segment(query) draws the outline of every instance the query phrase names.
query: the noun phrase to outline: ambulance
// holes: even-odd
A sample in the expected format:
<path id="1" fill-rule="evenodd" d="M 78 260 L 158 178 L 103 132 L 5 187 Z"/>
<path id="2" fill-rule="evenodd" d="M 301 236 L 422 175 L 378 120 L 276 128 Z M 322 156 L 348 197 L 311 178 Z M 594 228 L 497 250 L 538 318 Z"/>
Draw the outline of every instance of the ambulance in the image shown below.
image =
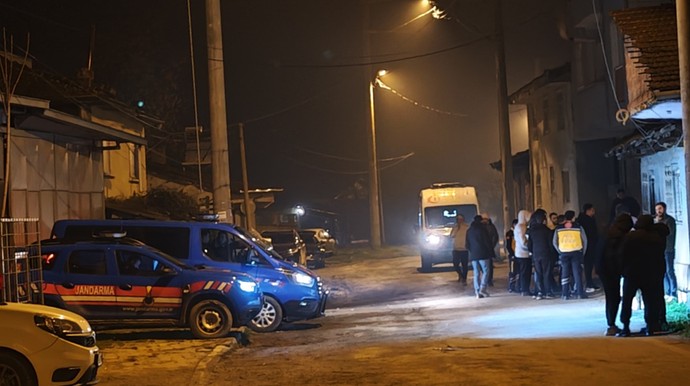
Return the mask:
<path id="1" fill-rule="evenodd" d="M 454 182 L 449 183 L 434 183 L 429 188 L 421 189 L 420 194 L 419 227 L 419 242 L 422 271 L 429 271 L 434 264 L 452 263 L 452 255 L 453 241 L 450 236 L 451 231 L 456 222 L 457 215 L 462 214 L 468 224 L 472 221 L 473 217 L 479 213 L 479 205 L 475 188 Z"/>

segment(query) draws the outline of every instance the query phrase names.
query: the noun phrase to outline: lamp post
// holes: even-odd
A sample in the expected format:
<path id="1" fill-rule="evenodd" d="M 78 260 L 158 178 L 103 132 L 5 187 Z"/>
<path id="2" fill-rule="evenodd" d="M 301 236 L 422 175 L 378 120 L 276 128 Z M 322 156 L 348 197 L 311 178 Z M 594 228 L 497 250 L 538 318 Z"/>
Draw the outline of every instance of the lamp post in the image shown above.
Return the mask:
<path id="1" fill-rule="evenodd" d="M 370 210 L 370 243 L 373 248 L 380 248 L 382 244 L 382 219 L 380 193 L 380 182 L 377 153 L 374 90 L 377 86 L 378 79 L 388 73 L 383 69 L 376 72 L 374 77 L 369 83 L 370 116 L 369 167 L 370 188 L 369 192 Z"/>

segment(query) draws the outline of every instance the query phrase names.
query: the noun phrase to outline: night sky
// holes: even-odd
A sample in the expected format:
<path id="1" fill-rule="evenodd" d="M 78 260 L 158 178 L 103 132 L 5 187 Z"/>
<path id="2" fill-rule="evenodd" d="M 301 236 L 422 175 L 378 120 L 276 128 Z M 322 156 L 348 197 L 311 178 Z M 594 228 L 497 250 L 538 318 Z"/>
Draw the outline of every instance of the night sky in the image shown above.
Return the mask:
<path id="1" fill-rule="evenodd" d="M 384 89 L 375 89 L 379 158 L 398 160 L 382 162 L 381 183 L 387 240 L 392 243 L 409 242 L 410 231 L 417 218 L 418 190 L 434 182 L 456 181 L 477 186 L 481 205 L 500 223 L 500 174 L 488 166 L 499 158 L 493 41 L 488 37 L 494 30 L 492 1 L 466 0 L 438 2 L 447 7 L 449 20 L 438 20 L 427 16 L 402 26 L 427 9 L 418 1 L 396 0 L 263 0 L 222 0 L 222 8 L 232 185 L 241 181 L 236 123 L 245 121 L 250 187 L 282 187 L 286 191 L 277 197 L 279 206 L 306 205 L 331 198 L 359 179 L 367 180 L 368 82 L 381 67 L 391 72 L 382 79 L 387 85 L 429 109 L 419 107 Z M 26 32 L 31 32 L 30 54 L 41 66 L 72 77 L 87 61 L 91 24 L 96 28 L 94 67 L 96 83 L 110 85 L 126 103 L 149 98 L 156 104 L 162 94 L 180 94 L 181 105 L 175 109 L 172 132 L 194 124 L 186 0 L 135 0 L 103 1 L 0 0 L 0 23 L 14 36 L 16 45 L 25 45 Z M 568 62 L 571 45 L 558 34 L 567 12 L 566 0 L 512 0 L 503 2 L 509 94 L 548 69 Z M 208 126 L 206 73 L 204 1 L 192 0 L 192 14 L 201 126 Z M 371 48 L 366 55 L 366 40 Z"/>

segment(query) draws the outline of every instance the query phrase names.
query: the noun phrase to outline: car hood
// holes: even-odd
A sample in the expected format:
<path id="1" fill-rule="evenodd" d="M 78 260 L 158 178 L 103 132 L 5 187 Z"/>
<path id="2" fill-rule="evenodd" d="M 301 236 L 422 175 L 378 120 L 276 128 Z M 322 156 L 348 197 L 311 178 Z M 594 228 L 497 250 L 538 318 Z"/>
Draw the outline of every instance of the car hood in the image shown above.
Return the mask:
<path id="1" fill-rule="evenodd" d="M 20 316 L 21 314 L 29 316 L 38 314 L 53 318 L 65 319 L 76 323 L 81 327 L 82 331 L 91 331 L 91 328 L 88 322 L 81 316 L 75 313 L 65 310 L 47 306 L 34 304 L 16 303 L 0 303 L 0 312 L 3 316 L 6 313 L 12 313 Z M 9 318 L 1 318 L 4 319 L 11 319 Z"/>

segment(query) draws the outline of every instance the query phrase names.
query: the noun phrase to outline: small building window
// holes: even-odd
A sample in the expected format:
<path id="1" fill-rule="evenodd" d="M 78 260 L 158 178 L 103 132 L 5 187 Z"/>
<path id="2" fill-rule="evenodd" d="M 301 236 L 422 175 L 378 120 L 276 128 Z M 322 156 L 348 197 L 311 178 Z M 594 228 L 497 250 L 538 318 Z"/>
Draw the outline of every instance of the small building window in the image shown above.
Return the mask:
<path id="1" fill-rule="evenodd" d="M 554 168 L 555 167 L 551 166 L 549 168 L 549 178 L 550 190 L 551 194 L 555 194 L 556 192 L 555 172 Z"/>
<path id="2" fill-rule="evenodd" d="M 543 100 L 543 106 L 542 104 L 543 112 L 543 135 L 546 135 L 550 133 L 552 124 L 551 121 L 551 113 L 552 115 L 550 104 L 548 97 Z"/>
<path id="3" fill-rule="evenodd" d="M 542 205 L 542 196 L 541 175 L 537 174 L 535 178 L 535 191 L 536 207 L 541 207 Z"/>
<path id="4" fill-rule="evenodd" d="M 555 122 L 558 131 L 565 130 L 567 125 L 566 120 L 567 115 L 565 99 L 564 93 L 562 91 L 558 91 L 556 95 L 556 112 Z"/>
<path id="5" fill-rule="evenodd" d="M 140 145 L 131 144 L 129 145 L 130 173 L 130 180 L 135 181 L 139 181 L 140 177 L 140 156 L 139 158 L 140 150 Z"/>
<path id="6" fill-rule="evenodd" d="M 564 205 L 569 204 L 571 200 L 570 191 L 570 175 L 568 170 L 562 170 L 562 175 L 563 197 L 563 203 Z"/>

